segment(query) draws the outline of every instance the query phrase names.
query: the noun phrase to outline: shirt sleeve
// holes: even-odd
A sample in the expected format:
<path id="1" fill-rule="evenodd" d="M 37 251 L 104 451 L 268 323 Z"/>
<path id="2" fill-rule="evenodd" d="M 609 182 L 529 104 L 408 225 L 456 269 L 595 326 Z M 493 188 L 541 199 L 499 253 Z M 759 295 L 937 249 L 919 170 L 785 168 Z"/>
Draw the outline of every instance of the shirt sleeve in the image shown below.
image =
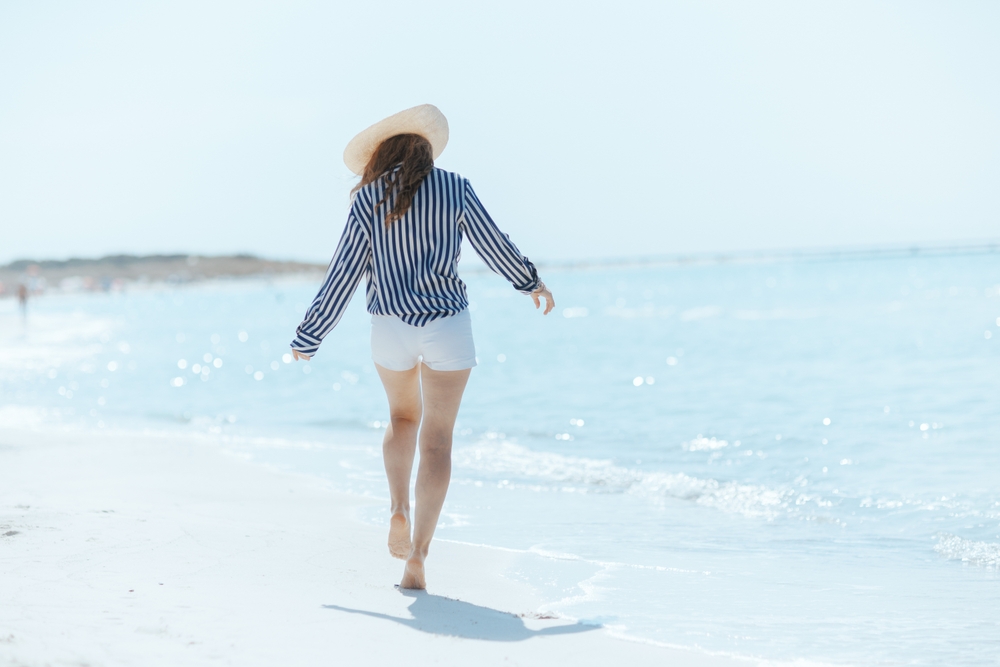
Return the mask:
<path id="1" fill-rule="evenodd" d="M 470 183 L 465 181 L 464 208 L 460 224 L 466 233 L 474 249 L 490 269 L 506 279 L 521 293 L 530 294 L 537 289 L 540 283 L 536 268 L 528 258 L 522 255 L 518 249 L 505 233 L 501 232 L 478 199 Z"/>
<path id="2" fill-rule="evenodd" d="M 328 268 L 323 284 L 308 310 L 303 321 L 298 327 L 291 347 L 303 354 L 311 356 L 316 353 L 324 337 L 336 326 L 346 309 L 368 265 L 371 253 L 370 241 L 352 207 L 342 237 Z"/>

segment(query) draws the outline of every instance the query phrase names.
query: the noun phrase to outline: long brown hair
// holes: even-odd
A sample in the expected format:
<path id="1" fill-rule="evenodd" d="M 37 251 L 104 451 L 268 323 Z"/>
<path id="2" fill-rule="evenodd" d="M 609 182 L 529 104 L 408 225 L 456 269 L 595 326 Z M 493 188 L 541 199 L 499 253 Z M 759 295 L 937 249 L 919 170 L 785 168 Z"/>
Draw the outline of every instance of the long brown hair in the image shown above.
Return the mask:
<path id="1" fill-rule="evenodd" d="M 376 149 L 367 164 L 358 185 L 352 190 L 352 194 L 357 192 L 360 188 L 382 178 L 385 188 L 385 194 L 375 207 L 376 213 L 380 207 L 385 206 L 388 212 L 385 218 L 386 227 L 400 219 L 410 208 L 414 195 L 434 166 L 432 148 L 428 139 L 416 134 L 400 134 L 385 139 Z M 394 169 L 401 164 L 401 170 Z"/>

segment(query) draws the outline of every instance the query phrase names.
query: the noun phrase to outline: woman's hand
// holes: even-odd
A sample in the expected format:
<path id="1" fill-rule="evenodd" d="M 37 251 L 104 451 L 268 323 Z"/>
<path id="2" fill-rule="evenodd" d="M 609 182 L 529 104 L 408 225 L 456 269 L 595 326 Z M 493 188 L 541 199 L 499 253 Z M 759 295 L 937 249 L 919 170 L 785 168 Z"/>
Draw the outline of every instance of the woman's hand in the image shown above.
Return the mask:
<path id="1" fill-rule="evenodd" d="M 530 295 L 537 310 L 540 306 L 540 298 L 544 298 L 546 301 L 546 306 L 542 315 L 546 315 L 554 309 L 555 303 L 553 296 L 544 284 L 543 282 L 537 290 Z"/>
<path id="2" fill-rule="evenodd" d="M 303 360 L 308 361 L 312 358 L 308 355 L 302 354 L 298 350 L 292 349 L 292 355 L 294 360 Z"/>

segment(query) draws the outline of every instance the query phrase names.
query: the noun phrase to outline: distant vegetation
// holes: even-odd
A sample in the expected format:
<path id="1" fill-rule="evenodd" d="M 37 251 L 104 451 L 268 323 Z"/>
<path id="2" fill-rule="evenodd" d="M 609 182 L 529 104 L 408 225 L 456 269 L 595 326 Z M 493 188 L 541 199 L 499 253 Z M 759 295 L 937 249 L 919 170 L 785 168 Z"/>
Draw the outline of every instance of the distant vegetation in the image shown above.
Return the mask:
<path id="1" fill-rule="evenodd" d="M 239 255 L 211 257 L 192 255 L 152 255 L 146 256 L 114 255 L 95 259 L 41 260 L 18 260 L 0 268 L 0 296 L 9 296 L 15 293 L 19 284 L 26 284 L 30 291 L 36 294 L 51 290 L 66 291 L 107 291 L 121 289 L 130 283 L 184 283 L 221 278 L 261 277 L 300 274 L 320 275 L 327 267 L 319 264 L 268 260 L 249 255 Z"/>

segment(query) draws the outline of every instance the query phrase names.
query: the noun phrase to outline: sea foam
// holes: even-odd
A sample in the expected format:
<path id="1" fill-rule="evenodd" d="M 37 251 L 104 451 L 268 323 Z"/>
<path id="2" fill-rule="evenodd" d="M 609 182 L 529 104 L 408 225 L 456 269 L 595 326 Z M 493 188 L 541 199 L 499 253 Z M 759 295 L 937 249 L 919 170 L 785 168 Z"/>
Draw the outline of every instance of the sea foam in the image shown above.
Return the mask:
<path id="1" fill-rule="evenodd" d="M 615 465 L 613 461 L 560 455 L 555 453 L 534 451 L 510 442 L 485 442 L 455 451 L 454 462 L 456 468 L 494 475 L 506 475 L 566 491 L 597 493 L 632 493 L 655 499 L 671 498 L 690 501 L 705 506 L 750 517 L 772 519 L 795 510 L 796 499 L 799 494 L 794 490 L 700 478 L 681 473 L 637 470 Z"/>
<path id="2" fill-rule="evenodd" d="M 989 568 L 1000 568 L 1000 544 L 963 539 L 954 535 L 943 535 L 934 547 L 935 551 L 950 560 L 957 560 L 974 565 L 983 566 Z"/>

